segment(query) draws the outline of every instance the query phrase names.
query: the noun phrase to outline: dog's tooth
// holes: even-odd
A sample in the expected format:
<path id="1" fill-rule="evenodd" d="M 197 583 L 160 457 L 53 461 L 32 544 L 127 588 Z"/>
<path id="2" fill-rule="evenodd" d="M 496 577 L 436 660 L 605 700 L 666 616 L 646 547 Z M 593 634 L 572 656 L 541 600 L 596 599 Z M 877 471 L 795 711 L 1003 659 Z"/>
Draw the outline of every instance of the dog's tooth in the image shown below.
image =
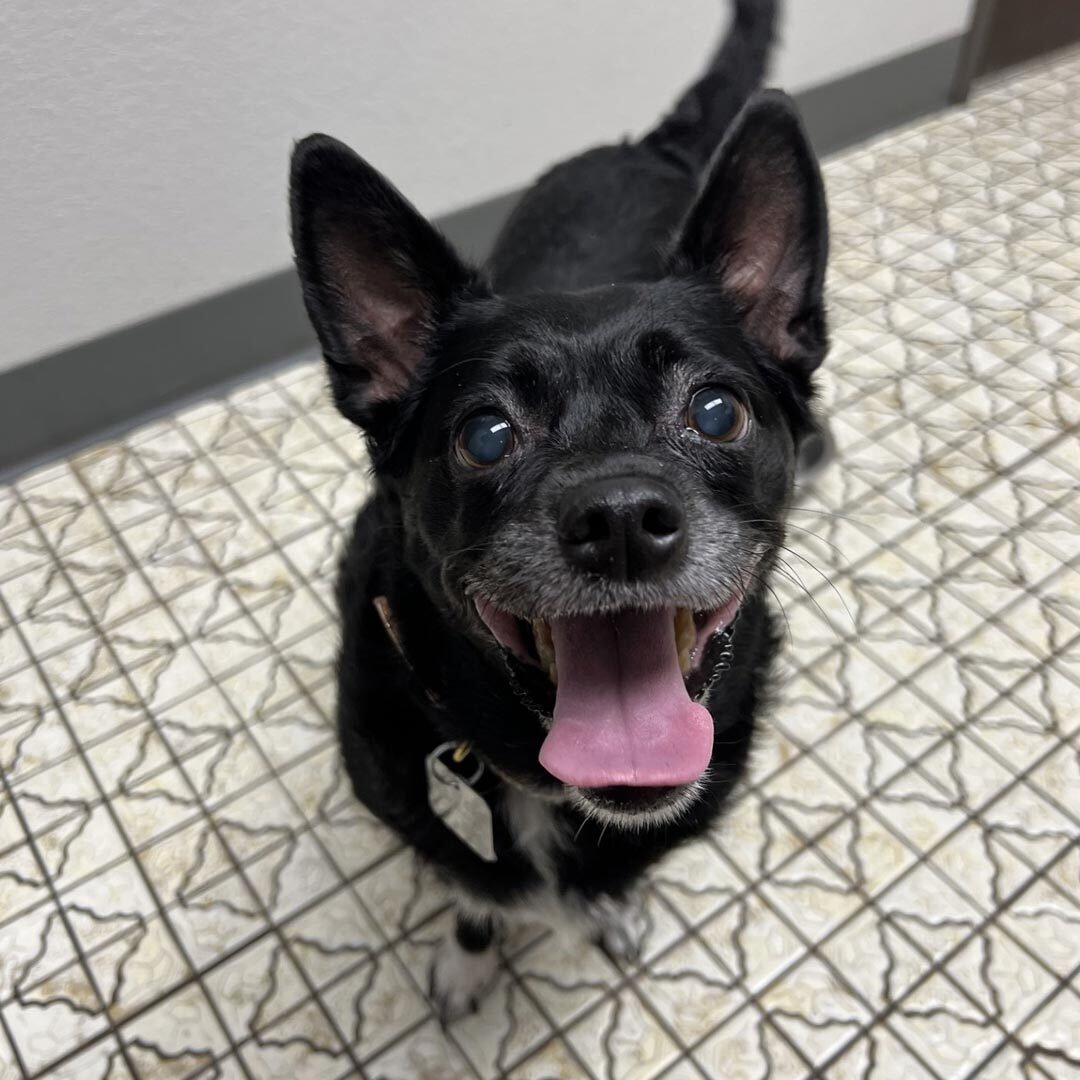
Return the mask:
<path id="1" fill-rule="evenodd" d="M 554 650 L 550 627 L 545 620 L 535 619 L 532 623 L 535 643 L 539 657 L 546 663 L 554 659 Z"/>
<path id="2" fill-rule="evenodd" d="M 679 608 L 676 612 L 674 623 L 677 651 L 681 671 L 685 675 L 690 672 L 692 651 L 696 641 L 696 631 L 692 612 L 685 608 Z"/>
<path id="3" fill-rule="evenodd" d="M 692 648 L 696 639 L 696 631 L 692 614 L 687 608 L 678 608 L 675 617 L 675 627 L 676 643 L 679 650 Z"/>
<path id="4" fill-rule="evenodd" d="M 677 650 L 679 663 L 681 672 L 685 675 L 689 674 L 692 666 L 692 647 L 685 645 L 679 645 Z"/>
<path id="5" fill-rule="evenodd" d="M 534 638 L 538 656 L 541 662 L 545 667 L 552 682 L 557 684 L 557 670 L 555 654 L 550 626 L 545 620 L 535 619 L 532 623 Z"/>

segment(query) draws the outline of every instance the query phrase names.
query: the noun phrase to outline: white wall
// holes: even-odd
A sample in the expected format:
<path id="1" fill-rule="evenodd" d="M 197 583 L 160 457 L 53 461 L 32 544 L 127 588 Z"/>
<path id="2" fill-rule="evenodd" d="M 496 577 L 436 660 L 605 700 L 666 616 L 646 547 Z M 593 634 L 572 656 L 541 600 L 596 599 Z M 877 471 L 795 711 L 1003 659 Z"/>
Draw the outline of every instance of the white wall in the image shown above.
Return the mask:
<path id="1" fill-rule="evenodd" d="M 326 130 L 352 143 L 390 176 L 424 210 L 434 215 L 521 186 L 547 164 L 582 147 L 647 128 L 700 66 L 727 15 L 716 0 L 293 0 L 270 4 L 256 0 L 5 0 L 0 11 L 0 363 L 5 368 L 280 269 L 288 263 L 284 184 L 290 141 L 312 130 Z M 791 0 L 773 82 L 797 90 L 963 31 L 971 0 Z"/>

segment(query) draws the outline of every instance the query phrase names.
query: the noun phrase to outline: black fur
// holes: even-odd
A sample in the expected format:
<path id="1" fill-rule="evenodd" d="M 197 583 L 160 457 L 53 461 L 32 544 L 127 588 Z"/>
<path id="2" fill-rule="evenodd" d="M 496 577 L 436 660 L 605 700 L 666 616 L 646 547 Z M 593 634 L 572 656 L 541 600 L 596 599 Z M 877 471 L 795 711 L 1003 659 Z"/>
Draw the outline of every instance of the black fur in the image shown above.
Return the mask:
<path id="1" fill-rule="evenodd" d="M 469 917 L 459 912 L 455 922 L 455 939 L 464 951 L 473 953 L 485 951 L 492 943 L 495 929 L 493 920 L 489 915 L 478 918 Z"/>
<path id="2" fill-rule="evenodd" d="M 713 822 L 743 768 L 777 640 L 764 598 L 766 578 L 781 541 L 800 443 L 810 430 L 810 375 L 827 351 L 821 290 L 826 256 L 826 212 L 818 169 L 790 100 L 775 92 L 756 95 L 774 22 L 772 0 L 738 0 L 733 28 L 711 67 L 653 132 L 638 142 L 592 150 L 548 172 L 521 201 L 484 270 L 471 269 L 376 171 L 335 140 L 315 135 L 297 145 L 292 168 L 293 238 L 306 304 L 325 353 L 336 403 L 367 433 L 377 491 L 360 513 L 342 566 L 338 590 L 342 619 L 338 714 L 344 759 L 358 798 L 475 898 L 493 906 L 526 896 L 541 883 L 541 869 L 514 842 L 504 805 L 509 783 L 556 799 L 564 789 L 537 761 L 554 692 L 544 673 L 502 651 L 477 617 L 472 597 L 480 592 L 522 618 L 661 605 L 717 606 L 744 573 L 753 578 L 734 636 L 735 663 L 709 702 L 717 733 L 710 780 L 678 821 L 633 831 L 587 821 L 571 802 L 552 803 L 573 842 L 557 852 L 558 889 L 585 898 L 622 894 L 654 859 Z M 553 524 L 559 497 L 572 483 L 614 473 L 664 478 L 686 505 L 689 541 L 685 558 L 665 576 L 644 581 L 599 580 L 575 571 L 560 554 Z M 494 810 L 497 862 L 479 860 L 427 807 L 424 756 L 445 740 L 468 741 L 487 768 L 479 788 Z M 730 387 L 752 410 L 753 430 L 742 444 L 715 445 L 687 430 L 686 405 L 695 390 L 712 383 Z M 493 407 L 513 421 L 518 441 L 508 459 L 488 469 L 469 469 L 454 451 L 459 424 L 477 409 Z M 400 627 L 407 664 L 390 641 L 371 603 L 385 595 Z"/>

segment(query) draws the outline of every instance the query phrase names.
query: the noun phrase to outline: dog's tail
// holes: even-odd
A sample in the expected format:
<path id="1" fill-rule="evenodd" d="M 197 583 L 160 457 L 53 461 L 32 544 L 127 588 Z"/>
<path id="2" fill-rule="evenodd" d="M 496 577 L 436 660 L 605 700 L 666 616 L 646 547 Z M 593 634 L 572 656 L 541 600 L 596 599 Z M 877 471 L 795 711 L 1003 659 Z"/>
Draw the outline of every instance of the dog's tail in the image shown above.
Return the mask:
<path id="1" fill-rule="evenodd" d="M 730 28 L 703 74 L 682 96 L 668 115 L 642 139 L 643 144 L 695 171 L 704 167 L 730 124 L 749 97 L 762 83 L 773 38 L 779 0 L 734 0 L 734 13 Z"/>

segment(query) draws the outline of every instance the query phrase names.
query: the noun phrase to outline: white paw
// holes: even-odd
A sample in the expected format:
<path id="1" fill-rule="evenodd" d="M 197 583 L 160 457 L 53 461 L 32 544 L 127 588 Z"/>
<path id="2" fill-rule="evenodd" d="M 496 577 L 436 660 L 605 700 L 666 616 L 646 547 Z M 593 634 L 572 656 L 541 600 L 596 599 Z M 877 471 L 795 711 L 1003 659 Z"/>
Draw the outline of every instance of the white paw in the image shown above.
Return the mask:
<path id="1" fill-rule="evenodd" d="M 498 971 L 499 959 L 494 944 L 481 952 L 468 952 L 451 935 L 443 940 L 434 956 L 429 977 L 429 994 L 443 1025 L 478 1010 L 480 1001 L 493 982 Z"/>
<path id="2" fill-rule="evenodd" d="M 617 901 L 609 897 L 601 897 L 589 903 L 589 914 L 594 924 L 597 943 L 619 967 L 631 965 L 639 959 L 648 927 L 648 920 L 640 900 L 635 897 Z"/>

